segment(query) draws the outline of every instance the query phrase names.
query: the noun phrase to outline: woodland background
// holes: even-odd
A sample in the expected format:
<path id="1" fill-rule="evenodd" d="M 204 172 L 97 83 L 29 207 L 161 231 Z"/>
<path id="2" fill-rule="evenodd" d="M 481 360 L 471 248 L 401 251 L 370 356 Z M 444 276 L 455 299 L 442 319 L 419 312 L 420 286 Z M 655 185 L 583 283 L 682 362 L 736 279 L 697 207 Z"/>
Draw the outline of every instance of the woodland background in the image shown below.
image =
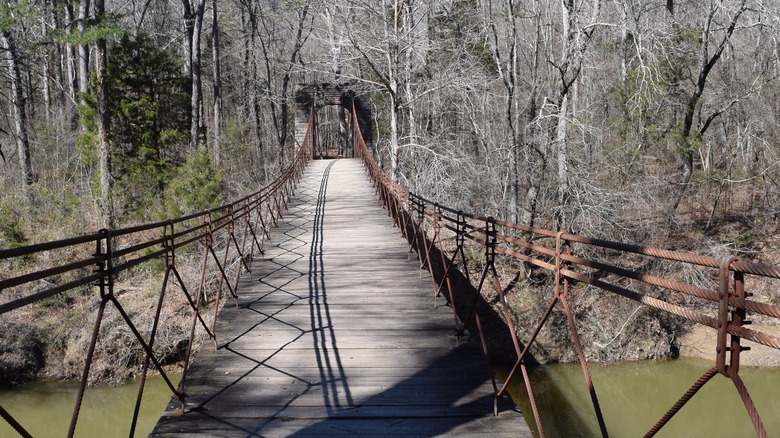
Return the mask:
<path id="1" fill-rule="evenodd" d="M 321 82 L 338 83 L 367 93 L 374 108 L 374 155 L 388 172 L 411 190 L 450 206 L 527 224 L 615 240 L 723 256 L 730 254 L 777 264 L 780 244 L 780 152 L 777 122 L 780 111 L 780 3 L 770 0 L 345 0 L 338 2 L 325 0 L 1 0 L 0 11 L 0 247 L 4 248 L 62 238 L 107 226 L 119 227 L 200 210 L 256 189 L 278 174 L 295 153 L 293 130 L 295 86 Z M 339 112 L 327 107 L 320 119 L 337 132 Z"/>

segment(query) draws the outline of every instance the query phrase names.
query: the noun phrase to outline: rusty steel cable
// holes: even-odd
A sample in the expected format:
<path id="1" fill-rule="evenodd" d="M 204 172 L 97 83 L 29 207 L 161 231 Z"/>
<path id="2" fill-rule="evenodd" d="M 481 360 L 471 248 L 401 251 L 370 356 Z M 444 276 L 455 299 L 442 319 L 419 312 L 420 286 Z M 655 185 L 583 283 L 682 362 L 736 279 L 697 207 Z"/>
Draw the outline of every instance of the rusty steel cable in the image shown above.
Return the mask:
<path id="1" fill-rule="evenodd" d="M 170 277 L 170 274 L 174 267 L 174 258 L 166 269 L 159 296 L 152 328 L 149 337 L 148 345 L 150 350 L 154 347 L 154 342 L 160 318 L 161 311 L 163 307 L 165 294 L 167 283 Z M 129 436 L 134 436 L 146 381 L 151 356 L 147 353 L 143 364 L 139 386 L 130 429 Z"/>
<path id="2" fill-rule="evenodd" d="M 93 356 L 98 337 L 99 330 L 108 299 L 103 295 L 98 311 L 85 361 L 85 366 L 82 372 L 82 376 L 77 395 L 75 406 L 72 414 L 67 436 L 68 438 L 72 438 L 74 435 L 86 387 Z"/>
<path id="3" fill-rule="evenodd" d="M 569 255 L 562 255 L 562 259 L 578 265 L 595 269 L 599 271 L 612 273 L 622 277 L 630 278 L 647 284 L 682 293 L 715 302 L 719 300 L 718 293 L 714 291 L 693 286 L 677 281 L 662 278 L 655 276 L 618 267 L 609 264 Z"/>
<path id="4" fill-rule="evenodd" d="M 32 435 L 12 416 L 0 405 L 0 415 L 21 437 L 26 438 L 32 438 Z"/>
<path id="5" fill-rule="evenodd" d="M 98 233 L 70 238 L 57 241 L 35 244 L 27 246 L 5 249 L 0 249 L 0 260 L 14 258 L 41 252 L 70 247 L 80 244 L 87 243 L 91 243 L 100 238 Z"/>
<path id="6" fill-rule="evenodd" d="M 668 411 L 663 416 L 645 435 L 645 438 L 649 438 L 655 435 L 690 399 L 713 377 L 718 374 L 717 369 L 713 367 L 702 375 Z"/>
<path id="7" fill-rule="evenodd" d="M 585 284 L 641 303 L 659 310 L 717 330 L 732 336 L 732 345 L 739 345 L 740 338 L 780 350 L 780 337 L 744 327 L 744 317 L 733 317 L 726 325 L 724 313 L 717 317 L 707 314 L 688 305 L 677 304 L 615 284 L 624 278 L 637 281 L 663 290 L 687 295 L 713 302 L 718 302 L 733 312 L 751 312 L 780 319 L 780 306 L 746 298 L 731 292 L 732 284 L 726 284 L 727 291 L 719 293 L 716 287 L 710 289 L 697 284 L 688 284 L 678 278 L 666 278 L 646 272 L 622 268 L 603 260 L 595 260 L 562 252 L 560 246 L 549 248 L 549 239 L 555 239 L 557 246 L 562 242 L 576 243 L 578 247 L 610 249 L 623 254 L 636 254 L 655 260 L 664 260 L 674 263 L 700 266 L 710 271 L 714 278 L 724 261 L 718 258 L 685 252 L 612 241 L 522 225 L 460 211 L 407 191 L 389 178 L 372 158 L 358 130 L 354 131 L 355 156 L 362 159 L 372 183 L 393 220 L 408 210 L 409 218 L 414 218 L 414 212 L 421 212 L 422 220 L 436 222 L 436 230 L 443 229 L 474 246 L 484 247 L 486 257 L 479 281 L 471 284 L 480 294 L 488 275 L 493 276 L 491 268 L 495 254 L 501 254 L 525 263 L 531 268 L 555 273 L 557 281 Z M 731 279 L 732 274 L 737 288 L 737 278 L 747 274 L 768 279 L 780 279 L 780 266 L 733 259 L 725 265 Z M 738 375 L 739 353 L 748 349 L 744 347 L 732 348 L 732 365 L 724 364 L 721 373 L 732 373 L 738 391 L 744 402 L 747 390 Z M 437 297 L 455 266 L 454 259 L 447 262 L 440 236 L 436 235 L 431 240 L 442 255 L 443 278 L 434 287 Z M 670 412 L 675 411 L 719 370 L 715 367 L 694 385 Z M 603 436 L 607 434 L 594 391 L 590 391 Z M 503 312 L 506 305 L 504 290 L 495 278 L 492 285 L 500 296 L 499 301 Z M 751 402 L 744 403 L 754 425 L 762 422 Z M 582 350 L 578 347 L 578 353 L 588 385 L 592 388 Z M 429 262 L 431 248 L 425 248 L 422 255 L 418 244 L 417 251 L 422 263 Z M 467 311 L 466 322 L 479 317 L 475 303 Z M 617 280 L 606 281 L 599 272 L 620 276 Z M 523 360 L 518 360 L 510 375 L 510 379 L 518 366 L 524 371 Z M 523 239 L 508 234 L 511 229 L 524 235 Z M 565 301 L 565 294 L 560 296 L 556 285 L 554 305 L 559 297 Z M 464 257 L 464 275 L 471 281 Z M 543 326 L 550 307 L 539 322 Z M 576 329 L 570 320 L 572 334 L 576 337 Z M 667 420 L 658 423 L 653 435 Z M 565 302 L 567 316 L 571 319 L 571 312 Z M 496 232 L 495 226 L 503 227 L 503 232 Z M 762 436 L 761 429 L 756 425 L 757 435 Z M 507 316 L 510 332 L 512 327 L 511 319 Z M 560 262 L 569 262 L 570 266 L 562 266 Z M 506 382 L 498 392 L 505 391 Z M 425 207 L 435 205 L 435 211 Z M 684 265 L 676 265 L 681 272 Z M 527 352 L 528 344 L 521 354 Z M 464 249 L 458 244 L 461 254 Z"/>
<path id="8" fill-rule="evenodd" d="M 534 395 L 532 390 L 530 381 L 525 364 L 520 363 L 521 372 L 525 383 L 526 390 L 532 410 L 537 428 L 538 433 L 540 438 L 544 438 L 545 436 L 543 430 L 539 413 L 537 407 Z"/>
<path id="9" fill-rule="evenodd" d="M 757 437 L 761 438 L 765 438 L 768 436 L 762 421 L 745 385 L 741 378 L 737 372 L 731 373 L 731 379 L 734 384 L 747 411 L 756 432 Z"/>
<path id="10" fill-rule="evenodd" d="M 0 250 L 0 261 L 19 259 L 45 253 L 53 254 L 26 262 L 29 271 L 13 276 L 5 272 L 0 282 L 0 292 L 13 291 L 0 305 L 0 314 L 22 308 L 80 287 L 95 285 L 99 288 L 100 304 L 97 310 L 89 346 L 82 370 L 78 393 L 67 433 L 70 438 L 74 435 L 87 385 L 96 347 L 100 340 L 99 333 L 106 309 L 109 304 L 116 309 L 146 355 L 131 428 L 131 437 L 134 432 L 138 408 L 143 394 L 145 377 L 150 364 L 159 371 L 175 398 L 183 402 L 186 395 L 183 391 L 195 334 L 195 326 L 199 323 L 210 337 L 216 339 L 203 316 L 203 276 L 209 264 L 209 253 L 232 297 L 237 298 L 237 291 L 228 279 L 225 267 L 229 252 L 235 252 L 240 260 L 237 268 L 236 285 L 242 269 L 250 270 L 245 258 L 254 256 L 255 248 L 262 253 L 262 243 L 270 237 L 269 216 L 275 223 L 287 206 L 310 156 L 311 133 L 307 133 L 307 137 L 291 165 L 276 179 L 260 190 L 231 203 L 209 210 L 159 222 L 138 225 L 115 230 L 102 230 L 98 232 L 56 241 Z M 152 329 L 148 341 L 143 337 L 114 294 L 115 277 L 120 273 L 160 258 L 164 259 L 167 267 L 160 291 Z M 178 386 L 173 385 L 153 352 L 162 306 L 169 301 L 166 291 L 173 282 L 185 296 L 193 317 L 181 381 Z M 205 241 L 201 281 L 197 296 L 193 299 L 175 265 L 175 250 L 199 241 Z M 23 437 L 31 436 L 26 429 L 0 405 L 0 416 Z M 218 245 L 226 249 L 221 263 L 215 252 L 217 245 L 213 237 L 221 230 L 227 234 L 225 242 Z M 53 251 L 68 251 L 77 255 L 69 255 L 64 264 Z M 89 244 L 96 248 L 95 253 L 86 255 L 86 249 L 81 246 Z M 48 287 L 28 293 L 40 281 Z M 43 265 L 38 259 L 49 260 L 50 265 Z M 248 252 L 246 242 L 250 238 L 252 243 Z M 196 226 L 190 223 L 199 219 L 201 223 Z M 215 313 L 211 323 L 217 322 Z M 174 233 L 174 224 L 180 225 Z"/>
<path id="11" fill-rule="evenodd" d="M 559 301 L 559 297 L 553 297 L 553 298 L 537 324 L 530 338 L 526 344 L 523 350 L 518 357 L 515 364 L 508 375 L 506 380 L 500 390 L 499 395 L 505 391 L 506 391 L 514 376 L 518 366 L 523 366 L 523 360 L 525 356 L 530 349 L 547 320 L 551 314 L 555 306 Z"/>

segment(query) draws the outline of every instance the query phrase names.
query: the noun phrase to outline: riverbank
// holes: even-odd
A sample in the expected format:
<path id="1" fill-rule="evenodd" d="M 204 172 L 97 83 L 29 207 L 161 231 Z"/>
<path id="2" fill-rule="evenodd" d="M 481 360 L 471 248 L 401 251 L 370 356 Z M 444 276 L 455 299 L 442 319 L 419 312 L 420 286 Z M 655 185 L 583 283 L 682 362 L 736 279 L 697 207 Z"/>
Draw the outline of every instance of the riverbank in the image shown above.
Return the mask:
<path id="1" fill-rule="evenodd" d="M 676 338 L 680 357 L 706 359 L 715 360 L 717 333 L 713 328 L 697 325 Z M 780 350 L 775 349 L 751 342 L 742 341 L 742 345 L 751 347 L 749 351 L 743 351 L 740 356 L 740 362 L 741 366 L 770 368 L 780 368 Z M 760 331 L 780 337 L 780 326 L 774 325 L 760 325 Z"/>
<path id="2" fill-rule="evenodd" d="M 86 354 L 89 348 L 99 308 L 99 301 L 92 290 L 70 292 L 10 314 L 0 315 L 0 322 L 5 329 L 0 332 L 0 388 L 8 388 L 29 382 L 50 381 L 76 381 L 82 377 Z M 91 386 L 118 386 L 140 375 L 146 356 L 146 352 L 129 326 L 113 304 L 109 303 L 103 315 L 90 367 L 88 382 Z M 171 287 L 160 313 L 153 350 L 160 365 L 167 371 L 180 372 L 189 342 L 189 335 L 192 324 L 191 307 L 183 293 Z M 147 279 L 139 278 L 145 273 L 140 273 L 115 287 L 116 298 L 143 338 L 147 341 L 154 325 L 159 286 L 162 274 L 146 273 Z M 193 353 L 199 348 L 206 335 L 198 326 L 193 345 Z M 208 314 L 213 313 L 214 300 L 202 305 Z M 134 284 L 147 284 L 143 289 L 133 287 Z"/>

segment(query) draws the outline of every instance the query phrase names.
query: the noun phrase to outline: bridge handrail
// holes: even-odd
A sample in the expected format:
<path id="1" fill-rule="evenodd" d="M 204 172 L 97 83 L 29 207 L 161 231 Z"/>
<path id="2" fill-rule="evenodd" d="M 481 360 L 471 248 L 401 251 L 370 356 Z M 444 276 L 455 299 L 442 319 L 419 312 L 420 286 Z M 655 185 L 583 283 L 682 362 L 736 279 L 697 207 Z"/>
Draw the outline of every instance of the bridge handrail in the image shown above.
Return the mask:
<path id="1" fill-rule="evenodd" d="M 674 261 L 680 261 L 703 266 L 716 268 L 720 266 L 722 259 L 710 256 L 706 256 L 688 252 L 663 249 L 622 242 L 612 241 L 568 233 L 564 233 L 561 237 L 565 240 L 633 253 L 652 256 Z M 780 266 L 739 260 L 730 265 L 730 270 L 780 279 Z M 553 238 L 557 238 L 557 232 L 543 228 L 531 227 L 502 220 L 493 219 L 497 225 L 523 232 L 536 234 Z M 491 218 L 472 213 L 463 212 L 447 206 L 436 204 L 436 202 L 412 193 L 410 195 L 429 205 L 437 205 L 441 210 L 451 213 L 460 214 L 469 219 L 485 222 Z M 452 222 L 456 220 L 443 214 L 442 218 Z M 428 213 L 432 212 L 433 208 L 425 208 Z"/>
<path id="2" fill-rule="evenodd" d="M 0 315 L 19 309 L 83 286 L 96 285 L 100 292 L 100 303 L 67 436 L 73 437 L 87 383 L 105 307 L 110 303 L 116 308 L 145 352 L 145 357 L 130 435 L 134 433 L 148 369 L 153 364 L 160 373 L 174 396 L 183 403 L 186 397 L 184 388 L 197 325 L 216 343 L 214 328 L 224 285 L 237 303 L 237 288 L 242 269 L 250 272 L 253 255 L 263 252 L 263 244 L 270 236 L 270 231 L 284 212 L 311 155 L 312 131 L 309 127 L 304 141 L 291 164 L 276 178 L 258 191 L 212 209 L 162 221 L 112 230 L 104 229 L 97 232 L 60 240 L 0 250 L 0 262 L 19 269 L 28 268 L 28 272 L 7 276 L 9 270 L 0 270 Z M 177 282 L 193 313 L 181 382 L 175 387 L 152 350 L 162 308 L 165 304 L 168 282 Z M 165 261 L 165 271 L 149 338 L 143 337 L 122 306 L 114 289 L 118 274 L 160 258 Z M 203 252 L 200 279 L 196 293 L 192 294 L 177 270 L 176 253 L 201 241 Z M 213 300 L 214 313 L 210 324 L 206 323 L 206 311 L 210 310 L 205 283 L 206 271 L 210 269 L 209 260 L 217 267 L 219 281 Z M 23 437 L 32 436 L 7 410 L 0 406 L 0 415 Z M 233 279 L 228 276 L 228 260 L 237 265 Z M 216 250 L 225 250 L 220 261 Z M 45 285 L 36 291 L 35 284 Z"/>
<path id="3" fill-rule="evenodd" d="M 780 337 L 758 330 L 748 329 L 748 312 L 780 320 L 780 305 L 749 299 L 753 294 L 746 290 L 780 277 L 780 266 L 741 260 L 735 257 L 720 258 L 685 252 L 612 241 L 518 224 L 455 209 L 410 192 L 389 177 L 374 161 L 359 132 L 356 128 L 353 133 L 355 156 L 361 159 L 385 207 L 409 245 L 418 255 L 422 267 L 429 267 L 437 298 L 446 287 L 454 313 L 455 309 L 450 272 L 468 266 L 464 248 L 466 240 L 484 252 L 483 268 L 478 282 L 473 281 L 466 267 L 462 273 L 480 295 L 487 282 L 499 298 L 499 302 L 513 340 L 517 359 L 505 382 L 495 394 L 501 397 L 519 369 L 523 374 L 539 433 L 544 436 L 532 390 L 528 381 L 525 356 L 557 303 L 562 304 L 590 393 L 602 435 L 608 435 L 568 300 L 570 286 L 579 283 L 630 299 L 659 310 L 717 330 L 717 344 L 714 353 L 715 363 L 646 434 L 653 437 L 700 388 L 715 375 L 720 374 L 732 380 L 745 406 L 758 436 L 767 436 L 762 421 L 739 374 L 740 353 L 750 349 L 739 344 L 744 339 L 775 349 L 780 349 Z M 523 348 L 519 344 L 506 297 L 512 290 L 517 277 L 532 270 L 540 270 L 554 276 L 552 299 Z M 718 278 L 710 287 L 684 280 L 683 265 L 704 269 L 705 278 Z M 460 322 L 455 318 L 458 333 L 463 334 L 466 326 L 474 322 L 485 346 L 480 317 L 474 301 L 468 316 Z M 666 299 L 662 291 L 674 292 L 710 303 L 718 303 L 714 315 L 673 295 Z M 505 257 L 503 267 L 518 268 L 515 280 L 504 286 L 496 270 L 497 257 Z M 664 267 L 661 261 L 673 264 L 675 275 L 653 274 L 652 265 Z M 613 251 L 617 253 L 598 257 L 597 251 Z M 442 261 L 434 260 L 434 246 Z M 434 263 L 441 278 L 437 281 Z M 577 256 L 572 252 L 576 248 L 581 255 Z"/>

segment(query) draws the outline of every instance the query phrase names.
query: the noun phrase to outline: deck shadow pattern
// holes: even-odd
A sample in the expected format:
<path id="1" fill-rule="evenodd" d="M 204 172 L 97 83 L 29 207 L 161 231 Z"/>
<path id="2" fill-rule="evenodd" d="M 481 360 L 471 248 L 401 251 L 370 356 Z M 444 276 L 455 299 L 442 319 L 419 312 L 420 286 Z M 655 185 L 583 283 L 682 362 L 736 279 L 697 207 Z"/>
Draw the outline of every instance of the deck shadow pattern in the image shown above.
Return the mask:
<path id="1" fill-rule="evenodd" d="M 408 251 L 377 200 L 357 160 L 312 161 L 294 200 L 266 247 L 265 259 L 253 262 L 254 272 L 240 281 L 238 306 L 223 307 L 217 324 L 218 348 L 203 347 L 190 369 L 184 415 L 179 402 L 172 402 L 150 436 L 216 436 L 231 437 L 352 435 L 373 436 L 392 435 L 413 436 L 461 435 L 532 436 L 514 404 L 502 402 L 498 417 L 493 416 L 492 372 L 476 341 L 456 343 L 451 311 L 445 304 L 435 308 L 427 272 L 419 273 L 419 263 L 408 258 Z"/>

